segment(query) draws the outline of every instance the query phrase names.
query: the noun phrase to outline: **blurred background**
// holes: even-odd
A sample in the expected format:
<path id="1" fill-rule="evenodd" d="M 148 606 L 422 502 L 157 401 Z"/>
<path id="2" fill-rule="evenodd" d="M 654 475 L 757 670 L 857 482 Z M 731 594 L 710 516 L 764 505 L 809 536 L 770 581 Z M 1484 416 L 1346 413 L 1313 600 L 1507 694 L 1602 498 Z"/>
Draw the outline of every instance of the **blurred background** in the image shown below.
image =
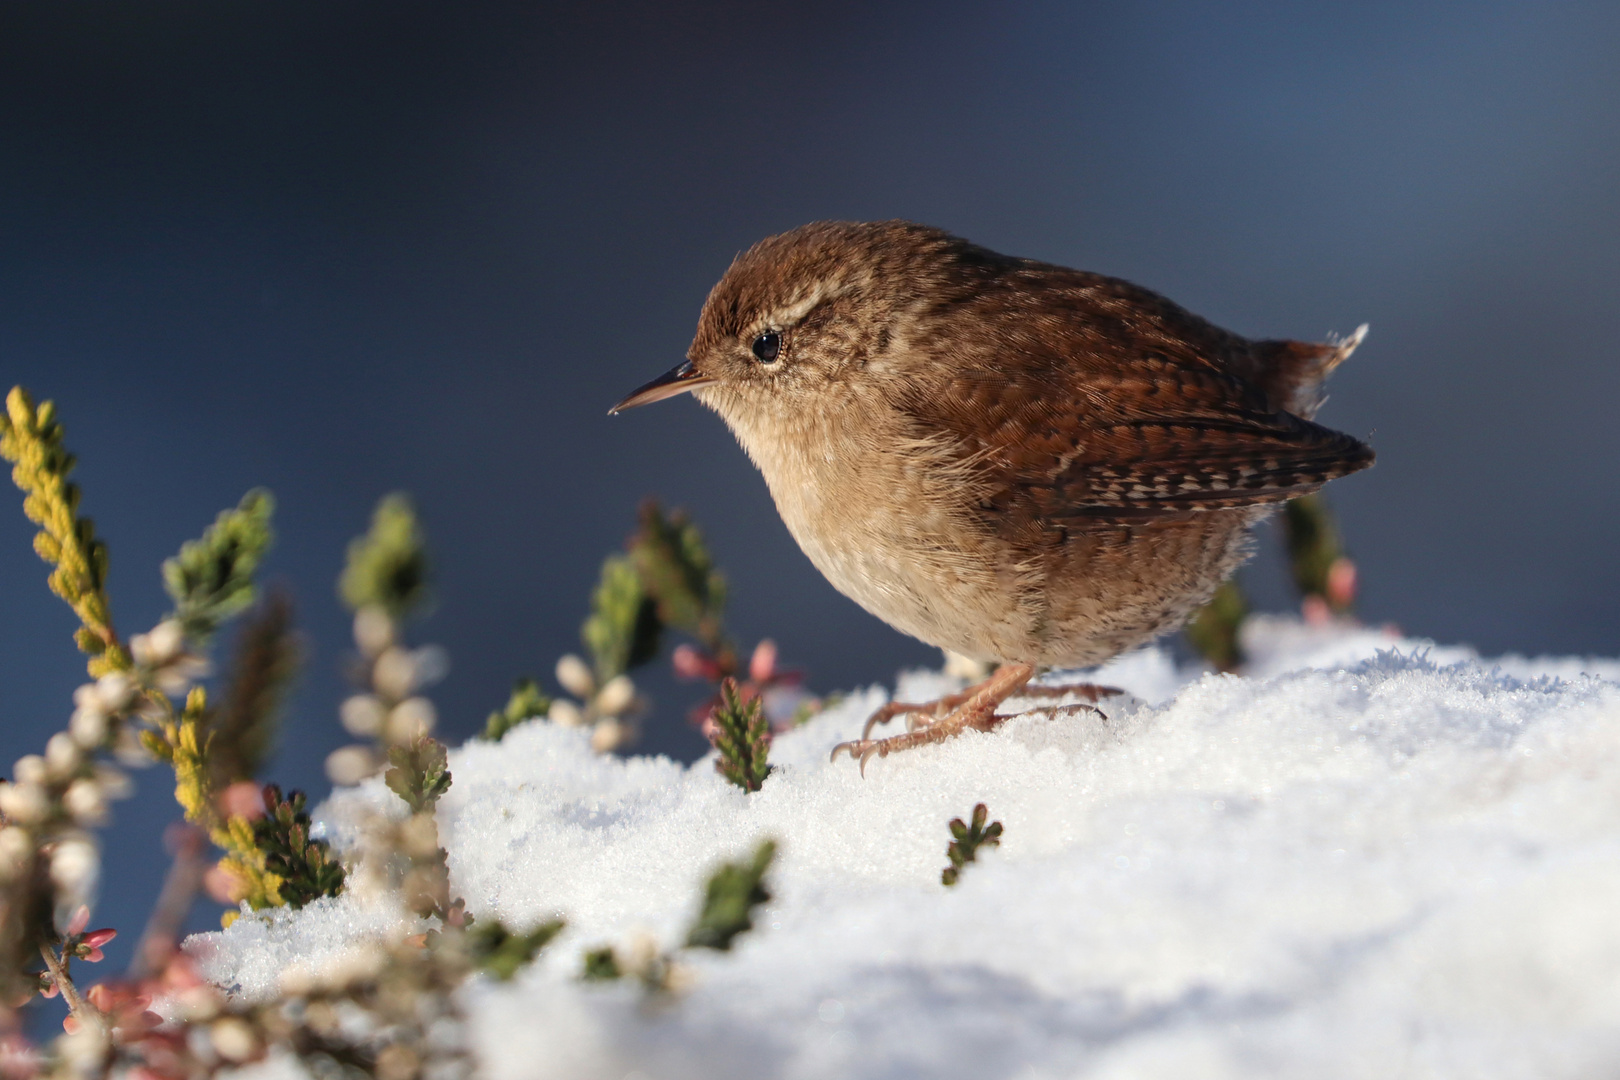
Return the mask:
<path id="1" fill-rule="evenodd" d="M 1620 262 L 1620 7 L 1596 3 L 1491 4 L 758 4 L 86 3 L 55 0 L 0 5 L 0 380 L 59 402 L 88 512 L 111 546 L 114 620 L 127 637 L 167 611 L 157 565 L 254 485 L 275 491 L 279 539 L 266 574 L 293 594 L 309 654 L 270 777 L 322 795 L 321 759 L 347 738 L 335 723 L 349 623 L 333 592 L 345 546 L 386 491 L 412 492 L 432 543 L 438 604 L 412 638 L 446 645 L 455 666 L 435 695 L 446 740 L 470 736 L 521 674 L 544 677 L 577 639 L 601 560 L 633 529 L 636 501 L 650 494 L 691 511 L 732 583 L 728 623 L 745 648 L 768 635 L 820 691 L 864 685 L 939 658 L 835 594 L 794 546 L 756 474 L 717 418 L 686 399 L 608 419 L 607 406 L 684 355 L 702 299 L 736 252 L 764 236 L 814 219 L 911 217 L 1004 251 L 1128 277 L 1241 334 L 1314 340 L 1370 322 L 1370 339 L 1335 378 L 1323 421 L 1374 443 L 1378 468 L 1333 485 L 1331 497 L 1362 578 L 1363 617 L 1491 652 L 1620 653 L 1618 305 Z M 6 763 L 63 726 L 84 673 L 68 608 L 47 592 L 18 496 L 0 492 L 0 691 Z M 116 880 L 94 922 L 124 929 L 109 958 L 121 968 L 164 870 L 159 831 L 176 816 L 167 770 L 152 770 L 115 814 L 105 872 Z M 706 691 L 660 672 L 640 681 L 658 700 L 642 748 L 690 758 L 706 749 L 683 715 Z M 1293 604 L 1274 552 L 1246 573 L 1259 607 Z"/>

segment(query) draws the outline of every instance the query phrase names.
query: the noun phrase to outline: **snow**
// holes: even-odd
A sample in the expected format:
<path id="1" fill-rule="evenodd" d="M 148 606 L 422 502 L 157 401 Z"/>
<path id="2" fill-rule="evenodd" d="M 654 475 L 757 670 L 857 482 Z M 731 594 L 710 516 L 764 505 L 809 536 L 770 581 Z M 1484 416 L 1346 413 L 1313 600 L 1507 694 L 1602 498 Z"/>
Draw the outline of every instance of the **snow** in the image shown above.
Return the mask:
<path id="1" fill-rule="evenodd" d="M 1124 657 L 1091 676 L 1131 691 L 1104 704 L 1105 716 L 1030 717 L 856 768 L 826 754 L 886 698 L 878 688 L 857 694 L 773 744 L 775 772 L 753 796 L 725 784 L 710 763 L 595 756 L 583 732 L 538 722 L 452 753 L 453 786 L 439 810 L 454 882 L 474 912 L 524 927 L 561 913 L 570 923 L 534 968 L 505 985 L 480 980 L 464 992 L 484 1075 L 494 1078 L 1309 1077 L 1591 1077 L 1620 1066 L 1620 661 L 1511 658 L 1485 663 L 1469 650 L 1275 618 L 1247 626 L 1252 675 L 1239 678 L 1178 669 L 1161 649 Z M 731 954 L 687 953 L 692 985 L 669 1000 L 649 1000 L 634 983 L 584 984 L 576 979 L 585 949 L 647 935 L 678 946 L 715 861 L 744 854 L 764 835 L 780 841 L 771 902 Z M 191 940 L 210 977 L 249 996 L 267 994 L 290 963 L 324 964 L 405 920 L 375 899 L 347 896 Z M 983 801 L 1006 828 L 1002 844 L 943 888 L 947 822 Z M 392 799 L 376 783 L 329 799 L 320 816 L 340 841 L 357 805 Z M 938 674 L 908 673 L 898 691 L 910 699 L 954 686 Z"/>

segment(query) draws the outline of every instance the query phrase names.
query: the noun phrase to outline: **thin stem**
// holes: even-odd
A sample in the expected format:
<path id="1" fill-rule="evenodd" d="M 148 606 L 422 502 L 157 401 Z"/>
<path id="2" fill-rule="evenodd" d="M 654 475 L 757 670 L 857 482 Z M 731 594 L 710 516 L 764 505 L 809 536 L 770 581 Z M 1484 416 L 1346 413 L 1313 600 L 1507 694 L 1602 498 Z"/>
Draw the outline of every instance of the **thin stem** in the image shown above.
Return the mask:
<path id="1" fill-rule="evenodd" d="M 161 892 L 134 953 L 128 973 L 130 979 L 139 979 L 149 976 L 165 964 L 174 951 L 181 927 L 192 908 L 206 868 L 206 861 L 203 856 L 208 840 L 202 829 L 182 822 L 173 834 L 174 859 L 166 876 Z"/>
<path id="2" fill-rule="evenodd" d="M 98 1031 L 104 1031 L 105 1027 L 101 1013 L 81 996 L 66 972 L 66 966 L 48 943 L 40 942 L 40 951 L 56 985 L 61 991 L 73 1015 L 83 1024 Z"/>

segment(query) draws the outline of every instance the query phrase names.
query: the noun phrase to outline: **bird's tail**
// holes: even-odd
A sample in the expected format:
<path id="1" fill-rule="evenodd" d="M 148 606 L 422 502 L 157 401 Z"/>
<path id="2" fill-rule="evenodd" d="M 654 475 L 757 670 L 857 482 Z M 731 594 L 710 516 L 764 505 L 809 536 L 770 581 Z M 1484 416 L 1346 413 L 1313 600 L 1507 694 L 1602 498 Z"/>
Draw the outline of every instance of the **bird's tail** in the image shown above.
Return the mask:
<path id="1" fill-rule="evenodd" d="M 1330 334 L 1326 342 L 1318 343 L 1279 340 L 1256 342 L 1254 350 L 1255 378 L 1276 407 L 1306 419 L 1312 419 L 1325 400 L 1321 387 L 1328 375 L 1347 359 L 1366 337 L 1369 327 L 1365 322 L 1344 339 Z"/>

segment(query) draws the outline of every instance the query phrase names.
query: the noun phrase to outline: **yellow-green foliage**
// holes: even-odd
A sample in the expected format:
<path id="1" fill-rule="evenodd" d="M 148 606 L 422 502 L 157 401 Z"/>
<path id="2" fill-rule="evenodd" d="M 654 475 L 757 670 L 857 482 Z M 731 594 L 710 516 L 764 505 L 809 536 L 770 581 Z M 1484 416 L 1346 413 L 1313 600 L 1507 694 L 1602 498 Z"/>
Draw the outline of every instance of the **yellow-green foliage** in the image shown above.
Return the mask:
<path id="1" fill-rule="evenodd" d="M 215 773 L 207 757 L 213 739 L 203 732 L 207 717 L 206 691 L 198 686 L 191 690 L 179 719 L 159 721 L 156 731 L 143 732 L 142 741 L 149 751 L 172 766 L 176 779 L 175 798 L 184 811 L 185 819 L 205 829 L 213 843 L 227 854 L 220 866 L 237 884 L 238 898 L 247 900 L 254 909 L 283 905 L 282 877 L 266 869 L 266 855 L 259 847 L 252 822 L 238 814 L 225 818 L 218 812 L 213 780 Z M 226 912 L 223 922 L 228 926 L 236 913 Z"/>
<path id="2" fill-rule="evenodd" d="M 340 595 L 347 605 L 355 610 L 370 606 L 380 607 L 396 620 L 403 618 L 427 600 L 427 564 L 422 537 L 410 500 L 402 494 L 393 494 L 382 499 L 376 508 L 369 533 L 350 542 L 346 565 L 339 582 Z"/>
<path id="3" fill-rule="evenodd" d="M 221 623 L 251 606 L 258 592 L 252 577 L 272 541 L 270 521 L 275 503 L 269 492 L 257 488 L 244 496 L 237 508 L 222 511 L 199 539 L 185 542 L 178 555 L 165 561 L 162 570 L 166 589 L 177 605 L 173 616 L 179 620 L 188 639 L 205 644 Z"/>
<path id="4" fill-rule="evenodd" d="M 657 656 L 661 628 L 654 603 L 645 590 L 635 566 L 627 556 L 614 554 L 604 561 L 599 582 L 592 596 L 592 610 L 581 630 L 581 637 L 592 657 L 598 686 Z"/>
<path id="5" fill-rule="evenodd" d="M 1241 588 L 1235 580 L 1228 580 L 1222 585 L 1208 604 L 1202 608 L 1186 628 L 1186 635 L 1196 650 L 1220 671 L 1235 671 L 1243 662 L 1244 658 L 1239 636 L 1240 628 L 1249 611 L 1247 600 Z"/>
<path id="6" fill-rule="evenodd" d="M 87 666 L 92 677 L 131 668 L 131 661 L 112 627 L 105 587 L 108 564 L 105 544 L 96 537 L 92 520 L 78 516 L 79 490 L 67 478 L 76 461 L 63 445 L 63 429 L 49 400 L 36 407 L 25 390 L 14 386 L 6 400 L 6 414 L 0 418 L 0 456 L 13 463 L 13 480 L 25 494 L 24 510 L 29 519 L 41 527 L 34 544 L 36 552 L 54 568 L 48 578 L 51 589 L 71 606 L 83 624 L 74 637 L 80 649 L 91 656 Z"/>

